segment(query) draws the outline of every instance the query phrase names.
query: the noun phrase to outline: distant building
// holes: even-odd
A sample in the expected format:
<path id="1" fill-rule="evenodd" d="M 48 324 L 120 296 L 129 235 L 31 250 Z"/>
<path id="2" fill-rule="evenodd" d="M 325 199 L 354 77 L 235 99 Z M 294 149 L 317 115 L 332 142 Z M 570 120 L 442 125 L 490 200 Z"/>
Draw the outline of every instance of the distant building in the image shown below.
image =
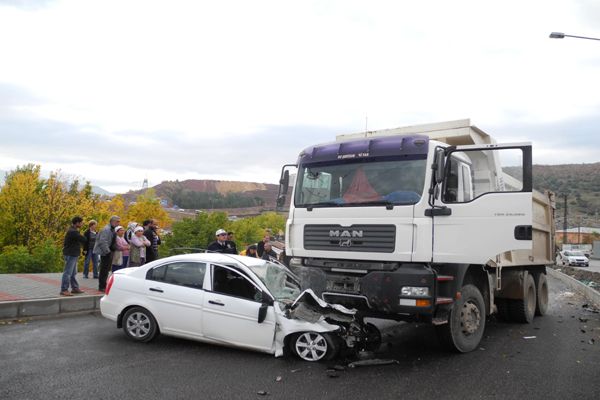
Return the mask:
<path id="1" fill-rule="evenodd" d="M 563 239 L 566 233 L 566 243 L 571 244 L 575 244 L 586 243 L 591 244 L 595 240 L 600 240 L 600 228 L 582 227 L 577 228 L 570 228 L 565 231 L 563 230 L 557 230 L 555 238 L 556 244 L 559 245 L 563 243 Z"/>

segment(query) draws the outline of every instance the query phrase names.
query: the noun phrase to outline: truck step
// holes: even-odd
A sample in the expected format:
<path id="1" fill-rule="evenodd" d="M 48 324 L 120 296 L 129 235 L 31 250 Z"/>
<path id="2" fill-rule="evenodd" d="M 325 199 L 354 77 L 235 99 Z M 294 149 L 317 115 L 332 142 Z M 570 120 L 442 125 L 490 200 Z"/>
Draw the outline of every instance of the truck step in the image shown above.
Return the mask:
<path id="1" fill-rule="evenodd" d="M 449 304 L 453 302 L 453 299 L 449 297 L 437 297 L 436 300 L 436 304 Z"/>
<path id="2" fill-rule="evenodd" d="M 452 281 L 454 280 L 454 276 L 446 275 L 438 275 L 436 279 L 438 280 L 436 281 Z"/>

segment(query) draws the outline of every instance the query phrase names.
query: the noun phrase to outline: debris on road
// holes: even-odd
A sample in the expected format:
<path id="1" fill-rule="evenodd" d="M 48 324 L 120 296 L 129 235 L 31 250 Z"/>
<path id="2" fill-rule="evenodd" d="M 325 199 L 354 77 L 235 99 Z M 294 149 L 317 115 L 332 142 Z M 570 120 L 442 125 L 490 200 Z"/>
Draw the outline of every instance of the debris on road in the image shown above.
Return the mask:
<path id="1" fill-rule="evenodd" d="M 267 391 L 261 390 L 257 392 L 258 395 L 265 396 L 269 394 Z"/>
<path id="2" fill-rule="evenodd" d="M 338 378 L 339 376 L 338 372 L 336 370 L 332 369 L 328 369 L 327 368 L 326 373 L 329 378 Z"/>
<path id="3" fill-rule="evenodd" d="M 282 381 L 282 377 L 281 376 L 277 376 L 275 380 L 277 382 L 278 382 Z"/>
<path id="4" fill-rule="evenodd" d="M 536 336 L 524 336 L 523 339 L 527 339 L 525 340 L 531 339 L 535 339 L 538 337 Z"/>
<path id="5" fill-rule="evenodd" d="M 394 359 L 369 359 L 365 360 L 361 360 L 352 362 L 348 364 L 348 368 L 353 368 L 365 366 L 377 366 L 382 365 L 399 364 L 399 361 Z"/>

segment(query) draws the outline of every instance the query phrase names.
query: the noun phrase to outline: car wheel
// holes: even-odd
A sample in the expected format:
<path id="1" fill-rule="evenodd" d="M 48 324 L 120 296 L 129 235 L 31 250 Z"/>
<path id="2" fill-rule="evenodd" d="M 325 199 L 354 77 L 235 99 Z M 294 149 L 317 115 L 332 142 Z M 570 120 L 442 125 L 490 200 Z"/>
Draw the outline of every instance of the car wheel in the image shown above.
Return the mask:
<path id="1" fill-rule="evenodd" d="M 290 342 L 291 349 L 297 356 L 306 361 L 315 362 L 313 361 L 328 360 L 333 358 L 337 352 L 338 348 L 329 334 L 325 333 L 311 332 L 303 332 L 294 336 Z"/>
<path id="2" fill-rule="evenodd" d="M 126 312 L 123 318 L 123 329 L 126 335 L 134 341 L 143 342 L 149 342 L 157 335 L 158 331 L 157 322 L 151 313 L 147 310 L 141 307 L 133 307 Z"/>

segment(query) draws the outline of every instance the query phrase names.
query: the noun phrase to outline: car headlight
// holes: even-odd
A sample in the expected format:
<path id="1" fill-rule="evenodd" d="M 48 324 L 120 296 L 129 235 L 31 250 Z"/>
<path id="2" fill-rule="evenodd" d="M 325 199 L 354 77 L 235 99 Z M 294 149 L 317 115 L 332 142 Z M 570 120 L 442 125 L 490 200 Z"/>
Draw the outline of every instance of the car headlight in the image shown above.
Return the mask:
<path id="1" fill-rule="evenodd" d="M 402 287 L 401 290 L 401 294 L 402 296 L 413 297 L 429 297 L 429 288 L 427 287 Z"/>

